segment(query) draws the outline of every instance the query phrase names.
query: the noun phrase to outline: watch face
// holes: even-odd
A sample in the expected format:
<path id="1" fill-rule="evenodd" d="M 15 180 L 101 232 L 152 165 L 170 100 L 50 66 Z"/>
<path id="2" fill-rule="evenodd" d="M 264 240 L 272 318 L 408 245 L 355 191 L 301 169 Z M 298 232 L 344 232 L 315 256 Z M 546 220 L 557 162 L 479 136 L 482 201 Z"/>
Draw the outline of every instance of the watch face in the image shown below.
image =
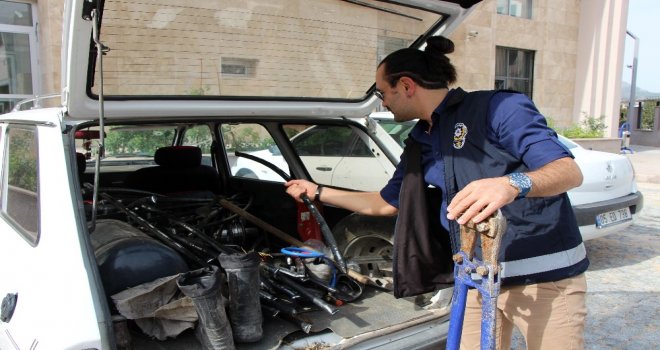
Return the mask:
<path id="1" fill-rule="evenodd" d="M 511 185 L 517 188 L 520 192 L 518 198 L 522 198 L 530 191 L 532 184 L 531 179 L 526 175 L 522 173 L 513 173 L 509 175 L 510 182 Z"/>

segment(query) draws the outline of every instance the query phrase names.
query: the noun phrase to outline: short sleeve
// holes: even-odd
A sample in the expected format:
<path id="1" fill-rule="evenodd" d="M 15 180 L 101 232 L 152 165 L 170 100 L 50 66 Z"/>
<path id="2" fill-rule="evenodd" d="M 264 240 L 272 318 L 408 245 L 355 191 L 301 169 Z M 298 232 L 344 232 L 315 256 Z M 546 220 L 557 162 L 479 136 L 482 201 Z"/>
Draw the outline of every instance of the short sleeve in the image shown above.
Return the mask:
<path id="1" fill-rule="evenodd" d="M 524 94 L 503 91 L 495 94 L 490 101 L 490 111 L 489 115 L 491 126 L 489 137 L 493 143 L 498 144 L 511 154 L 519 159 L 530 169 L 537 169 L 555 160 L 566 157 L 573 157 L 571 153 L 558 139 L 556 132 L 547 126 L 547 122 L 545 118 L 538 110 L 532 101 Z"/>

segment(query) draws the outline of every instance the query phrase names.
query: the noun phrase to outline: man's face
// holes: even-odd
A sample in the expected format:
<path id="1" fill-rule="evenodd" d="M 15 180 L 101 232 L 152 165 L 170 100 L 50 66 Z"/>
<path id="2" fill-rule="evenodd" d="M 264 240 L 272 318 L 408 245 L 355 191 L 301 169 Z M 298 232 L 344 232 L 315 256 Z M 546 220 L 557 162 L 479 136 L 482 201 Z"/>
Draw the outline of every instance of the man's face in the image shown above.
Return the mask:
<path id="1" fill-rule="evenodd" d="M 411 110 L 410 101 L 405 94 L 398 79 L 392 87 L 385 78 L 384 65 L 378 67 L 376 74 L 376 92 L 382 100 L 382 105 L 394 114 L 394 121 L 401 122 L 416 119 L 415 113 Z"/>

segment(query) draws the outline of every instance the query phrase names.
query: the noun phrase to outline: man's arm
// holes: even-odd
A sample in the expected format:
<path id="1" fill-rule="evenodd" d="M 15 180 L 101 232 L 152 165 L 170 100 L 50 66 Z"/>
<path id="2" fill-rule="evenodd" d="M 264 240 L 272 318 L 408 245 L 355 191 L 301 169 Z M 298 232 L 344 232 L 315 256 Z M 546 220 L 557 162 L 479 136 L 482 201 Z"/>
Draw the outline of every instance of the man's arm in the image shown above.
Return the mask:
<path id="1" fill-rule="evenodd" d="M 498 209 L 514 201 L 520 192 L 510 184 L 507 176 L 494 178 L 481 179 L 472 182 L 459 191 L 448 206 L 448 219 L 452 220 L 456 219 L 459 224 L 467 223 L 471 219 L 475 222 L 483 221 Z M 569 157 L 565 157 L 553 161 L 536 170 L 525 173 L 532 180 L 532 188 L 526 197 L 542 197 L 558 195 L 580 185 L 583 179 L 581 171 L 573 159 Z"/>
<path id="2" fill-rule="evenodd" d="M 397 215 L 398 209 L 385 201 L 378 192 L 356 192 L 339 190 L 327 187 L 323 187 L 319 198 L 322 202 L 366 215 L 379 216 L 390 216 Z M 304 180 L 291 180 L 285 184 L 287 193 L 298 201 L 301 201 L 300 197 L 304 192 L 312 200 L 317 192 L 318 185 L 312 182 Z"/>

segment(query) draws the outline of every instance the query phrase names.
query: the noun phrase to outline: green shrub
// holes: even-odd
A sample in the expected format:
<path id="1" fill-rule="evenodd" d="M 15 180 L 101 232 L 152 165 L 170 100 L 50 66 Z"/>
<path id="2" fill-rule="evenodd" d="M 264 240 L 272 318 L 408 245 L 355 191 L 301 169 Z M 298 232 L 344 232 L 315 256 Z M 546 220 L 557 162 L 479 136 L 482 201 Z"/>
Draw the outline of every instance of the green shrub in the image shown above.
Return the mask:
<path id="1" fill-rule="evenodd" d="M 567 127 L 557 127 L 555 121 L 550 118 L 547 118 L 548 126 L 554 129 L 557 133 L 569 138 L 599 138 L 603 137 L 606 126 L 603 115 L 599 118 L 588 116 L 579 123 L 573 123 Z"/>

